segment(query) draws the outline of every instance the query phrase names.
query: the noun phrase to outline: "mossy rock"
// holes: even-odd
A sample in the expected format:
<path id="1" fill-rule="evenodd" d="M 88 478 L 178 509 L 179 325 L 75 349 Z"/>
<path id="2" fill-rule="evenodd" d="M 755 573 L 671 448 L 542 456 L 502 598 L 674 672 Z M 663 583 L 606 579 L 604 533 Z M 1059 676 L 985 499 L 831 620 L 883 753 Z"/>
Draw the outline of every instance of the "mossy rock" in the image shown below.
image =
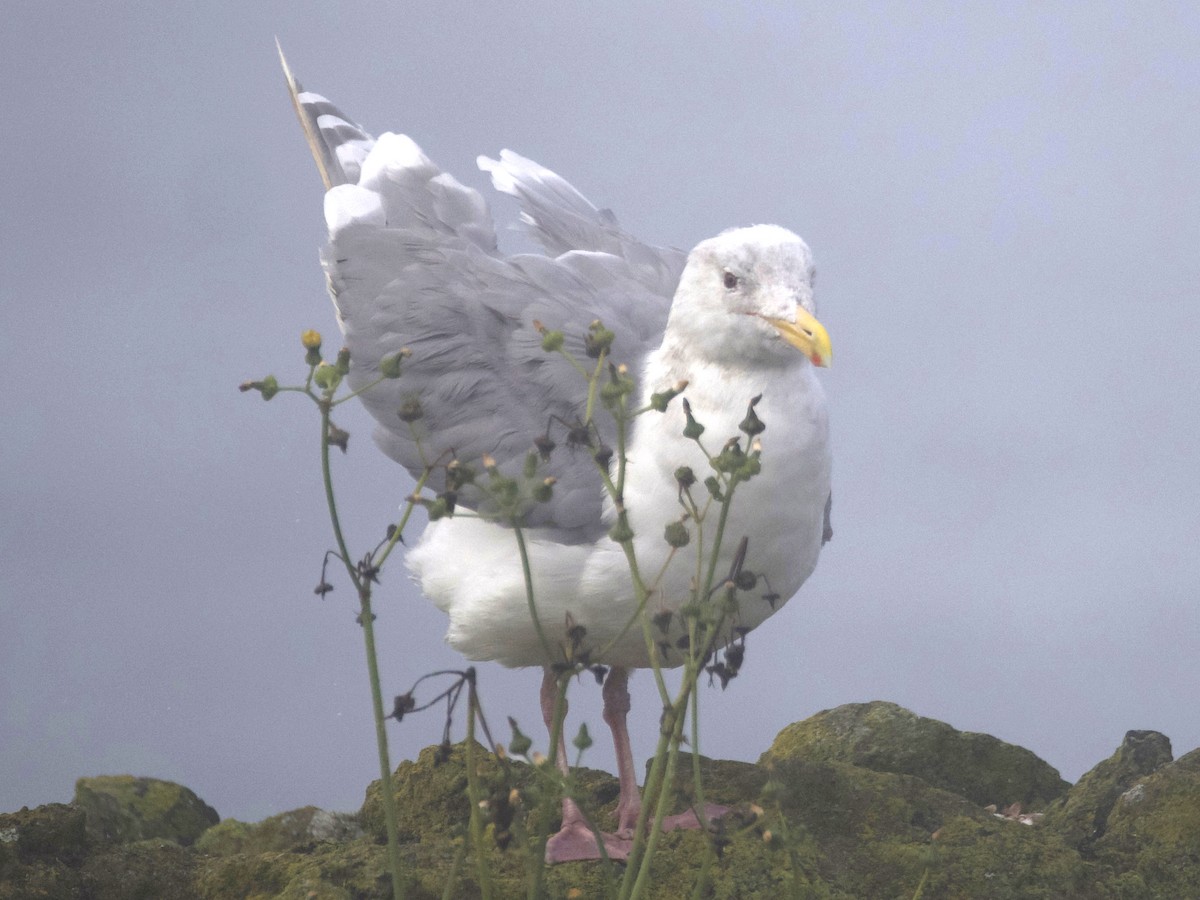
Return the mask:
<path id="1" fill-rule="evenodd" d="M 26 865 L 16 865 L 0 875 L 0 900 L 30 900 L 35 897 L 41 900 L 77 900 L 85 895 L 83 878 L 78 870 L 64 865 L 55 865 L 42 860 Z"/>
<path id="2" fill-rule="evenodd" d="M 1129 731 L 1114 754 L 1085 773 L 1073 788 L 1047 810 L 1043 826 L 1062 834 L 1066 841 L 1087 855 L 1091 853 L 1094 843 L 1104 835 L 1109 815 L 1120 796 L 1141 779 L 1153 773 L 1172 760 L 1170 741 L 1166 736 L 1154 731 Z"/>
<path id="3" fill-rule="evenodd" d="M 921 895 L 923 900 L 1072 900 L 1091 900 L 1097 896 L 1096 882 L 1099 872 L 1056 835 L 1041 828 L 994 816 L 984 819 L 962 817 L 952 820 L 939 829 L 930 845 L 926 865 L 928 875 Z"/>
<path id="4" fill-rule="evenodd" d="M 81 778 L 76 782 L 74 804 L 85 812 L 88 835 L 100 842 L 123 843 L 158 838 L 170 840 L 185 846 L 190 845 L 207 829 L 219 821 L 218 813 L 188 788 L 168 781 L 122 775 Z"/>
<path id="5" fill-rule="evenodd" d="M 936 787 L 958 794 L 983 807 L 993 803 L 1001 808 L 1019 802 L 1025 810 L 1040 810 L 1070 787 L 1056 770 L 1030 751 L 985 734 L 959 731 L 940 721 L 920 716 L 892 703 L 877 702 L 850 704 L 820 713 L 783 729 L 759 763 L 801 756 L 811 761 L 848 763 L 875 771 L 916 776 Z"/>
<path id="6" fill-rule="evenodd" d="M 204 832 L 195 844 L 197 851 L 217 855 L 282 851 L 328 841 L 347 842 L 362 836 L 363 831 L 357 814 L 332 813 L 314 806 L 308 806 L 267 818 L 261 822 L 252 824 L 233 819 L 226 819 Z"/>
<path id="7" fill-rule="evenodd" d="M 53 803 L 31 809 L 27 807 L 13 813 L 0 813 L 0 879 L 8 865 L 31 864 L 39 860 L 55 860 L 68 863 L 79 863 L 91 849 L 84 812 L 74 805 Z"/>
<path id="8" fill-rule="evenodd" d="M 1026 825 L 994 815 L 972 800 L 915 774 L 879 770 L 881 754 L 869 752 L 882 729 L 867 727 L 869 741 L 854 743 L 843 733 L 841 749 L 806 737 L 829 738 L 832 728 L 804 729 L 786 728 L 760 765 L 698 758 L 707 801 L 733 807 L 710 836 L 695 830 L 660 835 L 647 896 L 668 900 L 699 895 L 725 900 L 921 898 L 925 900 L 1038 900 L 1169 900 L 1200 896 L 1200 750 L 1163 766 L 1162 745 L 1142 736 L 1097 768 L 1092 786 L 1104 797 L 1121 784 L 1086 855 L 1070 843 L 1071 830 Z M 208 829 L 189 847 L 186 828 L 148 841 L 128 837 L 156 819 L 122 791 L 146 803 L 158 781 L 120 778 L 107 794 L 84 780 L 92 807 L 57 804 L 0 816 L 0 900 L 170 897 L 185 900 L 391 900 L 379 783 L 371 785 L 360 815 L 338 815 L 307 806 L 252 824 L 228 820 Z M 537 828 L 557 829 L 559 807 L 552 793 L 560 778 L 553 769 L 499 759 L 477 745 L 471 748 L 484 797 L 485 842 L 480 850 L 468 844 L 467 745 L 428 748 L 395 771 L 408 900 L 480 897 L 477 853 L 483 854 L 497 900 L 528 896 Z M 889 719 L 895 735 L 907 719 L 914 720 L 915 756 L 964 756 L 963 735 L 944 725 L 872 704 L 822 714 L 836 722 Z M 625 867 L 590 861 L 553 866 L 542 873 L 547 897 L 603 897 Z M 609 774 L 584 769 L 571 773 L 573 789 L 602 828 L 611 828 L 618 784 Z M 692 757 L 680 753 L 672 793 L 672 813 L 693 803 Z M 704 890 L 696 887 L 712 838 L 720 852 L 707 868 Z M 1058 806 L 1083 816 L 1084 792 L 1074 793 Z M 905 762 L 899 748 L 892 748 L 886 764 Z M 174 785 L 176 796 L 196 795 Z M 1006 751 L 996 757 L 1011 770 Z"/>
<path id="9" fill-rule="evenodd" d="M 1092 846 L 1098 861 L 1110 871 L 1130 873 L 1123 881 L 1130 897 L 1143 896 L 1132 892 L 1139 887 L 1144 888 L 1146 897 L 1165 898 L 1200 897 L 1200 750 L 1195 750 L 1174 762 L 1160 766 L 1151 774 L 1138 780 L 1115 800 L 1105 822 L 1104 834 Z"/>
<path id="10" fill-rule="evenodd" d="M 799 757 L 774 760 L 767 766 L 771 779 L 764 791 L 764 802 L 780 809 L 792 833 L 805 836 L 814 848 L 815 871 L 819 878 L 855 897 L 912 896 L 926 868 L 933 834 L 951 820 L 962 819 L 986 820 L 988 815 L 968 800 L 932 786 L 917 777 L 875 771 L 837 761 L 818 762 Z"/>
<path id="11" fill-rule="evenodd" d="M 203 857 L 198 861 L 194 879 L 195 893 L 204 900 L 363 900 L 391 900 L 390 878 L 386 865 L 386 849 L 369 840 L 361 838 L 347 843 L 324 843 L 285 852 L 257 852 Z M 409 893 L 410 900 L 424 900 L 431 894 L 415 889 Z M 411 869 L 417 861 L 410 857 L 407 861 Z M 449 866 L 441 868 L 443 875 L 448 874 Z"/>
<path id="12" fill-rule="evenodd" d="M 87 836 L 85 811 L 73 805 L 51 804 L 0 816 L 0 900 L 24 900 L 37 897 L 46 900 L 76 900 L 80 898 L 134 900 L 168 897 L 186 900 L 197 896 L 192 887 L 193 859 L 191 853 L 172 841 L 154 840 L 125 844 L 95 843 Z"/>
<path id="13" fill-rule="evenodd" d="M 420 752 L 417 761 L 402 761 L 393 774 L 393 788 L 396 799 L 399 837 L 402 843 L 450 839 L 464 834 L 470 813 L 467 795 L 466 746 L 464 742 L 448 747 L 428 747 Z M 474 748 L 481 793 L 496 807 L 501 807 L 514 788 L 521 794 L 520 807 L 527 810 L 537 807 L 539 780 L 528 764 L 513 760 L 502 762 L 488 750 L 477 744 Z M 603 827 L 612 827 L 619 788 L 617 781 L 609 773 L 583 768 L 572 769 L 574 785 L 582 806 L 592 812 Z M 377 779 L 369 785 L 359 817 L 365 830 L 379 841 L 386 840 L 386 826 L 380 794 L 380 783 Z"/>
<path id="14" fill-rule="evenodd" d="M 0 815 L 0 900 L 30 897 L 73 898 L 80 896 L 83 880 L 76 870 L 92 849 L 83 812 L 74 806 L 56 803 Z"/>
<path id="15" fill-rule="evenodd" d="M 762 790 L 769 777 L 765 769 L 755 764 L 726 760 L 715 760 L 701 755 L 698 760 L 705 803 L 733 807 L 758 801 Z M 676 764 L 673 795 L 668 814 L 679 813 L 693 807 L 695 801 L 695 784 L 692 754 L 680 751 Z M 652 759 L 646 763 L 646 778 L 649 778 Z"/>
<path id="16" fill-rule="evenodd" d="M 192 853 L 173 841 L 159 838 L 115 845 L 100 845 L 97 853 L 88 858 L 81 867 L 82 891 L 78 896 L 106 900 L 157 900 L 162 897 L 177 900 L 199 900 L 200 896 L 194 886 L 195 857 Z"/>

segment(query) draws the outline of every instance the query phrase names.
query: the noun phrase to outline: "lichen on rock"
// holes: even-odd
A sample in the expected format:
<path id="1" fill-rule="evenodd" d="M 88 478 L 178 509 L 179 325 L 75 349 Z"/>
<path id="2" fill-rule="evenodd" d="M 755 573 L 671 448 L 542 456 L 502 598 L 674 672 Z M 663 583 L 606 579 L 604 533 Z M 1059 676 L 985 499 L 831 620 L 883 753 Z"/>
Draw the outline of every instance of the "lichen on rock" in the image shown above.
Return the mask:
<path id="1" fill-rule="evenodd" d="M 189 789 L 171 782 L 151 778 L 118 775 L 81 778 L 76 781 L 74 805 L 83 810 L 86 817 L 88 834 L 98 842 L 123 843 L 156 838 L 171 840 L 184 846 L 190 845 L 207 829 L 219 821 L 219 814 Z"/>
<path id="2" fill-rule="evenodd" d="M 1044 798 L 1060 782 L 1055 771 L 1028 752 L 986 736 L 963 733 L 890 704 L 858 704 L 823 713 L 784 729 L 759 764 L 695 758 L 703 776 L 705 801 L 732 807 L 709 836 L 695 830 L 663 834 L 652 864 L 651 897 L 668 900 L 693 896 L 701 867 L 707 867 L 707 896 L 743 900 L 770 900 L 786 896 L 840 900 L 922 896 L 922 900 L 1167 900 L 1200 896 L 1200 750 L 1172 762 L 1165 737 L 1134 731 L 1113 757 L 1097 766 L 1033 828 L 991 814 L 980 802 Z M 81 780 L 76 802 L 0 815 L 0 900 L 169 897 L 184 900 L 387 900 L 391 895 L 378 782 L 370 786 L 359 813 L 333 813 L 307 806 L 251 824 L 229 819 L 212 826 L 216 814 L 186 787 L 119 776 Z M 409 900 L 478 896 L 475 853 L 484 853 L 498 900 L 527 896 L 538 826 L 557 827 L 552 773 L 471 747 L 485 801 L 485 846 L 476 849 L 468 842 L 467 746 L 430 747 L 394 772 Z M 598 861 L 555 865 L 544 874 L 547 897 L 606 896 L 609 876 Z M 571 775 L 576 794 L 601 827 L 611 828 L 618 785 L 610 774 L 581 768 Z M 680 753 L 670 799 L 672 813 L 693 804 L 692 756 Z M 511 827 L 505 840 L 499 809 L 505 805 Z"/>
<path id="3" fill-rule="evenodd" d="M 825 711 L 783 729 L 759 763 L 799 755 L 811 761 L 839 761 L 876 771 L 917 776 L 934 786 L 960 795 L 981 806 L 994 805 L 1002 808 L 1018 802 L 1027 810 L 1042 808 L 1070 787 L 1055 769 L 1028 750 L 985 734 L 959 731 L 944 722 L 919 716 L 893 703 L 876 701 L 868 703 L 849 704 Z"/>
<path id="4" fill-rule="evenodd" d="M 1116 752 L 1083 775 L 1075 786 L 1048 809 L 1043 825 L 1061 833 L 1067 842 L 1087 856 L 1091 854 L 1094 845 L 1105 833 L 1109 816 L 1119 798 L 1141 780 L 1172 760 L 1171 743 L 1166 736 L 1154 731 L 1128 731 Z"/>
<path id="5" fill-rule="evenodd" d="M 1142 883 L 1162 897 L 1200 897 L 1200 750 L 1194 750 L 1175 761 L 1163 764 L 1117 797 L 1106 818 L 1104 832 L 1091 847 L 1098 861 L 1110 871 L 1132 873 Z"/>

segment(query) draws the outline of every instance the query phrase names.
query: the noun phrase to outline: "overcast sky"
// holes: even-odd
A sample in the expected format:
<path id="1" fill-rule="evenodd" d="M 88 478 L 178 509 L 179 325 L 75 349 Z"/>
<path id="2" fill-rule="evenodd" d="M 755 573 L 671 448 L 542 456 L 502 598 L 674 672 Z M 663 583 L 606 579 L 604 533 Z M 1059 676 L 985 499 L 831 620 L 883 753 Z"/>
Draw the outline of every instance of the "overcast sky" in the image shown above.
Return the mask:
<path id="1" fill-rule="evenodd" d="M 407 131 L 446 169 L 492 196 L 474 158 L 507 146 L 556 170 L 646 241 L 686 248 L 728 226 L 774 221 L 803 234 L 817 257 L 819 309 L 835 343 L 836 367 L 822 374 L 832 407 L 836 536 L 798 598 L 751 637 L 743 678 L 703 695 L 705 753 L 754 760 L 784 725 L 840 703 L 881 699 L 1031 748 L 1073 781 L 1136 728 L 1168 733 L 1178 755 L 1200 744 L 1200 303 L 1200 8 L 1190 3 L 666 4 L 461 4 L 127 3 L 15 6 L 0 33 L 0 83 L 5 84 L 4 175 L 0 177 L 0 414 L 0 810 L 69 799 L 77 776 L 126 772 L 182 781 L 225 815 L 252 820 L 306 804 L 353 810 L 377 771 L 360 629 L 345 580 L 323 603 L 312 595 L 330 537 L 320 489 L 316 422 L 307 404 L 284 395 L 268 405 L 235 389 L 247 377 L 302 378 L 301 329 L 337 334 L 316 253 L 323 240 L 321 185 L 287 99 L 272 40 L 278 35 L 299 77 L 373 132 Z M 376 603 L 386 696 L 400 692 L 425 671 L 463 664 L 441 641 L 446 620 L 391 566 Z M 354 434 L 336 469 L 353 548 L 373 545 L 412 483 L 370 443 L 367 416 L 357 409 L 340 423 Z M 479 683 L 493 723 L 512 715 L 538 736 L 537 673 L 482 664 Z M 440 738 L 441 721 L 432 715 L 389 726 L 395 763 Z M 650 753 L 659 711 L 645 673 L 633 678 L 635 750 Z M 598 690 L 581 685 L 572 707 L 601 735 Z M 589 761 L 607 767 L 612 750 L 599 740 Z"/>

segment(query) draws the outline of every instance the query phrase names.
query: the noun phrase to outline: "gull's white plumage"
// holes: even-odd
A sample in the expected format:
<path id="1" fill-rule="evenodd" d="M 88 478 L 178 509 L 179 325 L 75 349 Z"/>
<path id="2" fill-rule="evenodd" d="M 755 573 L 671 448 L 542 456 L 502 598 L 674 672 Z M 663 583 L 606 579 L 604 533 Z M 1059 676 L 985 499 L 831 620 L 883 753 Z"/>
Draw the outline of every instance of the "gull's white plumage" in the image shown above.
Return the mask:
<path id="1" fill-rule="evenodd" d="M 761 474 L 737 489 L 718 570 L 725 572 L 740 537 L 749 537 L 747 564 L 773 598 L 743 595 L 734 625 L 753 629 L 791 597 L 812 572 L 829 534 L 830 458 L 824 393 L 790 323 L 805 319 L 820 331 L 825 364 L 828 342 L 814 315 L 811 255 L 802 240 L 782 227 L 763 225 L 724 232 L 685 254 L 642 244 L 557 175 L 509 151 L 479 161 L 495 188 L 519 200 L 522 220 L 550 255 L 500 255 L 490 214 L 482 196 L 439 170 L 409 137 L 393 133 L 373 139 L 321 96 L 301 91 L 284 62 L 292 97 L 327 188 L 324 209 L 330 240 L 321 257 L 352 361 L 349 381 L 357 388 L 373 377 L 382 358 L 407 346 L 412 352 L 401 378 L 369 390 L 362 399 L 379 424 L 375 436 L 381 448 L 415 475 L 446 450 L 469 462 L 490 454 L 504 471 L 515 472 L 538 438 L 581 418 L 587 383 L 563 359 L 542 351 L 534 320 L 565 333 L 568 349 L 583 358 L 582 335 L 599 318 L 618 335 L 611 354 L 636 374 L 643 405 L 652 393 L 687 380 L 687 395 L 711 452 L 735 435 L 752 396 L 763 423 Z M 584 626 L 594 661 L 611 665 L 620 676 L 606 686 L 606 718 L 613 727 L 622 779 L 619 835 L 628 831 L 636 813 L 637 791 L 624 723 L 624 669 L 650 664 L 641 627 L 624 630 L 635 609 L 628 564 L 620 547 L 606 536 L 614 517 L 589 452 L 559 446 L 546 467 L 558 480 L 552 501 L 530 509 L 526 532 L 539 619 L 552 647 L 562 647 L 568 622 Z M 552 664 L 531 623 L 523 575 L 511 529 L 479 519 L 458 517 L 432 522 L 406 560 L 425 594 L 450 615 L 448 641 L 467 656 L 521 666 Z M 703 479 L 709 464 L 694 442 L 683 437 L 684 415 L 678 400 L 665 413 L 638 416 L 630 436 L 625 497 L 641 571 L 653 576 L 668 557 L 663 526 L 681 517 L 674 471 L 689 464 Z M 650 598 L 651 612 L 673 611 L 689 599 L 695 544 L 671 564 Z M 574 858 L 592 838 L 567 808 L 553 859 Z M 414 398 L 421 402 L 421 448 L 396 411 Z M 486 511 L 488 500 L 468 487 L 459 492 L 459 505 Z M 600 440 L 612 447 L 615 428 L 603 413 L 597 420 Z M 665 650 L 667 667 L 682 661 Z"/>
<path id="2" fill-rule="evenodd" d="M 750 398 L 762 394 L 756 411 L 766 425 L 761 475 L 740 487 L 733 505 L 719 571 L 726 571 L 740 536 L 750 537 L 748 564 L 780 598 L 780 603 L 753 596 L 741 600 L 736 625 L 753 629 L 795 592 L 814 569 L 824 536 L 830 471 L 825 397 L 811 365 L 757 316 L 742 316 L 737 329 L 720 326 L 728 308 L 702 309 L 708 284 L 721 285 L 721 272 L 736 265 L 744 283 L 774 265 L 771 283 L 760 288 L 778 291 L 777 298 L 757 298 L 757 307 L 776 302 L 782 315 L 797 299 L 810 306 L 808 251 L 795 235 L 772 225 L 731 232 L 700 245 L 683 275 L 661 346 L 646 357 L 639 380 L 646 404 L 650 393 L 684 380 L 695 417 L 706 426 L 710 450 L 736 435 Z M 531 626 L 522 571 L 510 530 L 473 518 L 434 522 L 407 558 L 425 593 L 450 615 L 449 642 L 471 659 L 496 659 L 508 665 L 544 665 L 548 661 Z M 561 645 L 566 617 L 586 628 L 589 647 L 607 647 L 628 623 L 634 602 L 627 560 L 619 546 L 604 536 L 593 543 L 563 545 L 551 533 L 535 530 L 530 536 L 530 558 L 540 619 L 556 646 Z M 683 437 L 684 415 L 678 403 L 665 413 L 638 417 L 629 446 L 626 496 L 641 571 L 657 573 L 670 551 L 663 539 L 664 526 L 681 515 L 674 472 L 682 464 L 706 474 L 708 463 L 695 443 Z M 652 612 L 677 609 L 688 600 L 693 567 L 688 550 L 670 566 L 651 601 Z M 643 632 L 634 627 L 598 661 L 626 667 L 649 666 Z M 797 264 L 790 273 L 779 273 L 779 262 Z M 463 547 L 471 548 L 470 565 L 463 565 Z M 679 655 L 667 655 L 665 665 L 681 663 Z M 612 509 L 608 503 L 604 522 L 611 525 Z"/>

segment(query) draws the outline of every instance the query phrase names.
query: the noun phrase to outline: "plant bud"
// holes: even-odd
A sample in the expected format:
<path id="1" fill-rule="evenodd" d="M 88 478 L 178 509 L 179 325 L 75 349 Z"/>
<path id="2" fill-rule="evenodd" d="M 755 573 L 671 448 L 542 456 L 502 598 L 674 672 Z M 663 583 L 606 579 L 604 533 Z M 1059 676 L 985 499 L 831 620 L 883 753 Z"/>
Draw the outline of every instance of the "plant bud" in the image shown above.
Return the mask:
<path id="1" fill-rule="evenodd" d="M 398 417 L 404 422 L 409 423 L 416 421 L 422 418 L 424 414 L 422 406 L 418 398 L 414 397 L 407 398 L 397 412 Z"/>
<path id="2" fill-rule="evenodd" d="M 338 351 L 335 363 L 335 367 L 340 375 L 344 376 L 349 373 L 350 363 L 350 352 L 348 348 L 344 347 Z"/>
<path id="3" fill-rule="evenodd" d="M 650 407 L 656 411 L 661 412 L 665 412 L 670 402 L 677 396 L 685 390 L 688 384 L 687 380 L 682 380 L 672 387 L 665 391 L 654 393 L 650 399 Z"/>
<path id="4" fill-rule="evenodd" d="M 687 489 L 696 483 L 696 477 L 693 470 L 687 466 L 681 466 L 675 470 L 674 475 L 676 481 L 681 489 Z"/>
<path id="5" fill-rule="evenodd" d="M 303 332 L 301 336 L 302 345 L 306 351 L 305 363 L 311 366 L 317 366 L 321 361 L 321 357 L 320 350 L 322 342 L 322 337 L 319 332 L 310 329 Z"/>
<path id="6" fill-rule="evenodd" d="M 529 750 L 532 745 L 532 740 L 521 732 L 514 717 L 507 717 L 512 731 L 512 739 L 509 743 L 509 751 L 513 754 L 519 756 L 525 755 Z"/>
<path id="7" fill-rule="evenodd" d="M 411 692 L 404 694 L 395 696 L 393 710 L 391 717 L 397 721 L 401 721 L 406 713 L 414 709 L 416 705 L 416 701 Z"/>
<path id="8" fill-rule="evenodd" d="M 714 476 L 709 476 L 705 479 L 704 484 L 713 498 L 718 502 L 723 502 L 725 498 L 721 490 L 719 480 Z"/>
<path id="9" fill-rule="evenodd" d="M 533 499 L 539 503 L 546 503 L 553 497 L 553 486 L 555 479 L 551 477 L 545 479 L 542 483 L 535 486 L 532 492 Z"/>
<path id="10" fill-rule="evenodd" d="M 547 330 L 542 332 L 542 340 L 541 345 L 543 350 L 547 352 L 557 352 L 563 347 L 564 341 L 564 334 L 560 331 L 549 331 Z"/>
<path id="11" fill-rule="evenodd" d="M 614 333 L 606 329 L 599 320 L 595 320 L 590 326 L 584 340 L 585 350 L 588 357 L 595 359 L 610 349 L 615 337 Z"/>
<path id="12" fill-rule="evenodd" d="M 752 438 L 765 430 L 765 426 L 757 416 L 754 407 L 761 398 L 761 394 L 751 400 L 745 417 L 739 425 L 738 428 Z"/>
<path id="13" fill-rule="evenodd" d="M 578 733 L 573 741 L 573 745 L 580 751 L 585 751 L 591 747 L 593 743 L 587 728 L 586 723 L 581 723 Z"/>
<path id="14" fill-rule="evenodd" d="M 314 373 L 313 378 L 314 383 L 321 389 L 327 391 L 331 391 L 335 389 L 340 382 L 341 376 L 333 365 L 322 361 L 317 367 Z"/>
<path id="15" fill-rule="evenodd" d="M 689 439 L 697 439 L 703 434 L 705 427 L 696 421 L 692 414 L 690 403 L 686 399 L 682 402 L 686 418 L 686 424 L 682 434 Z"/>
<path id="16" fill-rule="evenodd" d="M 690 532 L 681 520 L 668 523 L 665 527 L 664 537 L 667 543 L 672 547 L 677 549 L 687 546 L 690 541 Z"/>
<path id="17" fill-rule="evenodd" d="M 401 361 L 404 353 L 398 352 L 382 358 L 380 364 L 380 372 L 383 377 L 391 379 L 399 378 L 401 374 Z"/>
<path id="18" fill-rule="evenodd" d="M 448 490 L 457 490 L 466 485 L 473 483 L 475 476 L 475 469 L 454 458 L 446 467 L 446 486 Z"/>

